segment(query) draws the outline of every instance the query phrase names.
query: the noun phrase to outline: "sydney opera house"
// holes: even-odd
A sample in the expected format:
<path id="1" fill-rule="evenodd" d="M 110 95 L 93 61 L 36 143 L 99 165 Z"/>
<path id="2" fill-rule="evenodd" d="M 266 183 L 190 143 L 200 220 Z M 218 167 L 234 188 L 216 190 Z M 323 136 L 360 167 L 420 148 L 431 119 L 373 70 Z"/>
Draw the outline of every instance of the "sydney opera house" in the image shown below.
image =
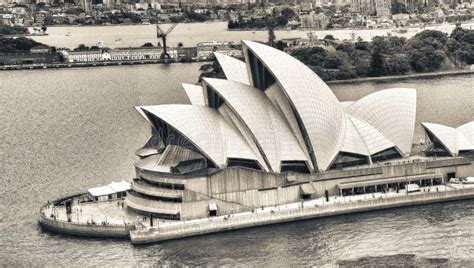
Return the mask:
<path id="1" fill-rule="evenodd" d="M 430 161 L 410 158 L 414 134 L 417 98 L 416 89 L 396 88 L 381 90 L 353 102 L 340 102 L 328 86 L 310 69 L 290 55 L 257 42 L 243 41 L 244 62 L 231 57 L 216 53 L 216 57 L 227 79 L 204 78 L 200 85 L 182 84 L 192 105 L 179 104 L 135 107 L 150 124 L 152 135 L 148 143 L 136 152 L 140 159 L 135 165 L 136 177 L 125 201 L 128 208 L 141 214 L 170 219 L 191 219 L 253 210 L 260 207 L 295 202 L 303 199 L 401 189 L 407 184 L 434 185 L 442 183 L 448 178 L 473 173 L 471 161 L 457 156 L 474 150 L 474 128 L 472 122 L 456 129 L 428 123 L 422 124 L 433 144 L 431 152 L 444 152 L 444 160 Z"/>

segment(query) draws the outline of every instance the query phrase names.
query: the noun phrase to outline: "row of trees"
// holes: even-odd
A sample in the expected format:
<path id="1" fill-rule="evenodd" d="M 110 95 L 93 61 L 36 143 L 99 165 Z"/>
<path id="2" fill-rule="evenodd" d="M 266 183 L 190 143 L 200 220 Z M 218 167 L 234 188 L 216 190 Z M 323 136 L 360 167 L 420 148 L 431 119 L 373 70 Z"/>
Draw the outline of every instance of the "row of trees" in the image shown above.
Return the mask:
<path id="1" fill-rule="evenodd" d="M 245 18 L 240 17 L 238 21 L 228 21 L 228 29 L 240 29 L 244 28 L 251 29 L 261 29 L 270 27 L 275 28 L 282 27 L 286 26 L 289 20 L 296 19 L 298 18 L 292 9 L 285 8 L 278 14 L 275 13 L 271 15 L 256 19 L 252 18 L 248 20 L 243 19 Z"/>
<path id="2" fill-rule="evenodd" d="M 20 38 L 0 38 L 0 53 L 20 53 L 29 52 L 29 51 L 32 47 L 41 46 L 46 46 L 42 44 L 31 39 L 23 37 L 18 37 Z"/>
<path id="3" fill-rule="evenodd" d="M 374 37 L 370 43 L 360 39 L 354 43 L 343 43 L 336 46 L 335 50 L 325 49 L 321 47 L 303 48 L 293 51 L 292 55 L 310 67 L 325 81 L 350 79 L 362 77 L 375 77 L 391 75 L 401 75 L 416 72 L 430 72 L 452 67 L 474 64 L 474 30 L 468 30 L 457 26 L 450 35 L 438 31 L 426 30 L 409 39 L 401 37 L 385 36 Z M 223 78 L 224 75 L 217 61 L 210 64 L 204 64 L 201 68 L 201 77 L 216 77 Z M 282 51 L 285 47 L 284 42 L 278 41 L 273 45 Z M 334 36 L 328 35 L 323 40 L 328 43 L 334 43 Z"/>
<path id="4" fill-rule="evenodd" d="M 27 34 L 29 33 L 27 28 L 26 27 L 18 26 L 0 25 L 0 36 L 8 35 Z"/>
<path id="5" fill-rule="evenodd" d="M 409 39 L 401 37 L 385 36 L 374 37 L 370 43 L 360 39 L 354 43 L 344 43 L 336 46 L 335 51 L 324 49 L 320 47 L 297 49 L 291 54 L 309 66 L 325 80 L 346 79 L 361 77 L 375 77 L 389 75 L 400 75 L 413 72 L 427 72 L 436 71 L 442 68 L 450 68 L 455 65 L 474 64 L 474 30 L 468 30 L 458 27 L 449 35 L 438 31 L 428 30 L 422 32 Z"/>

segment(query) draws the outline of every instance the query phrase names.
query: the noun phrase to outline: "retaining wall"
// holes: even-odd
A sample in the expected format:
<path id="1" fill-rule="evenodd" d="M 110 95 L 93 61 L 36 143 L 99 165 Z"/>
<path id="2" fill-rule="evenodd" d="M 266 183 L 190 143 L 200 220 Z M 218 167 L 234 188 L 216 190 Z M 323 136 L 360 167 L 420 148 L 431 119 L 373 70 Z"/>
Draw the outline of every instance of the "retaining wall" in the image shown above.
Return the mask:
<path id="1" fill-rule="evenodd" d="M 144 244 L 205 234 L 272 224 L 314 218 L 368 211 L 432 203 L 474 198 L 474 188 L 468 189 L 452 190 L 444 192 L 438 192 L 411 194 L 406 196 L 357 201 L 309 208 L 280 211 L 276 211 L 272 213 L 250 213 L 244 216 L 209 221 L 208 219 L 198 223 L 183 224 L 165 227 L 160 227 L 144 230 L 135 230 L 130 232 L 130 239 L 133 244 Z"/>
<path id="2" fill-rule="evenodd" d="M 39 222 L 40 226 L 45 229 L 54 232 L 64 234 L 74 235 L 78 236 L 97 237 L 120 238 L 127 238 L 131 229 L 133 228 L 133 225 L 103 225 L 81 224 L 64 221 L 60 221 L 49 218 L 47 216 L 41 215 Z"/>

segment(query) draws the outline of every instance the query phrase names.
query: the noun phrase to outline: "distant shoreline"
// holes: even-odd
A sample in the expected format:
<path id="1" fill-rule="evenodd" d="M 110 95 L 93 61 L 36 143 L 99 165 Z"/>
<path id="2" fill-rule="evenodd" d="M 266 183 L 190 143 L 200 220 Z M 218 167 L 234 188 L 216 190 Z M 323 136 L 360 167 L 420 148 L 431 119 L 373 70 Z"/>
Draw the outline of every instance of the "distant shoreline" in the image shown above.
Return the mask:
<path id="1" fill-rule="evenodd" d="M 328 84 L 346 84 L 353 83 L 376 82 L 386 82 L 390 81 L 403 80 L 425 78 L 431 78 L 447 76 L 467 75 L 474 74 L 474 69 L 458 69 L 456 70 L 442 71 L 422 73 L 417 73 L 402 75 L 387 76 L 375 77 L 369 77 L 350 79 L 344 80 L 340 80 L 324 81 Z"/>
<path id="2" fill-rule="evenodd" d="M 60 63 L 51 64 L 35 65 L 0 66 L 0 71 L 30 70 L 45 69 L 81 68 L 94 67 L 118 66 L 125 65 L 134 65 L 157 64 L 193 63 L 199 63 L 212 62 L 210 61 L 189 61 L 177 62 L 173 61 L 167 63 L 162 60 L 140 60 L 138 61 L 119 61 L 97 62 Z M 448 76 L 469 75 L 474 74 L 474 69 L 455 69 L 457 70 L 442 71 L 423 73 L 416 73 L 410 74 L 389 76 L 373 77 L 367 77 L 343 80 L 336 80 L 326 81 L 324 82 L 330 85 L 371 82 L 385 82 L 402 80 L 417 79 L 441 77 Z"/>

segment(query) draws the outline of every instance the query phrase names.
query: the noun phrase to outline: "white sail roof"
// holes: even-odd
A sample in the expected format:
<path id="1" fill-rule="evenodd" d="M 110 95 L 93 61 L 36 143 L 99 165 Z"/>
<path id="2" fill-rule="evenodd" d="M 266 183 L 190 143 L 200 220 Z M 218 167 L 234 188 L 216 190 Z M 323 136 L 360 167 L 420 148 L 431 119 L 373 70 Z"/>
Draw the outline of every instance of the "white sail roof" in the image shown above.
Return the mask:
<path id="1" fill-rule="evenodd" d="M 347 152 L 362 155 L 369 155 L 368 149 L 361 135 L 356 127 L 350 118 L 350 115 L 346 115 L 346 120 L 344 137 L 343 142 L 339 150 L 339 151 L 343 152 Z"/>
<path id="2" fill-rule="evenodd" d="M 347 114 L 357 130 L 363 140 L 370 155 L 372 155 L 387 149 L 395 146 L 395 144 L 382 135 L 379 131 L 369 124 L 363 120 L 349 114 Z"/>
<path id="3" fill-rule="evenodd" d="M 186 93 L 191 103 L 191 104 L 201 106 L 206 106 L 205 104 L 203 90 L 202 86 L 190 84 L 183 83 L 182 86 Z"/>
<path id="4" fill-rule="evenodd" d="M 474 121 L 472 121 L 458 127 L 457 130 L 465 139 L 463 140 L 459 139 L 458 144 L 459 142 L 458 146 L 459 150 L 474 150 Z M 473 116 L 474 118 L 474 113 Z"/>
<path id="5" fill-rule="evenodd" d="M 202 86 L 182 84 L 193 105 L 172 105 L 148 106 L 138 109 L 147 119 L 153 122 L 143 110 L 147 111 L 174 128 L 191 142 L 193 146 L 217 165 L 223 168 L 228 158 L 238 158 L 255 160 L 264 170 L 279 172 L 283 161 L 305 161 L 310 170 L 327 170 L 341 152 L 370 156 L 393 147 L 406 156 L 410 154 L 414 133 L 416 110 L 416 90 L 399 88 L 378 91 L 353 102 L 339 102 L 331 90 L 312 70 L 296 59 L 281 51 L 256 42 L 243 41 L 243 47 L 246 63 L 218 53 L 215 54 L 226 76 L 227 80 L 205 78 Z M 461 126 L 456 133 L 456 148 L 471 148 L 473 125 Z"/>
<path id="6" fill-rule="evenodd" d="M 438 140 L 445 148 L 451 155 L 458 155 L 459 151 L 470 150 L 474 150 L 474 120 L 457 128 L 450 127 L 445 125 L 433 123 L 427 123 L 423 122 L 422 125 L 425 129 L 427 131 L 434 135 Z"/>
<path id="7" fill-rule="evenodd" d="M 323 170 L 327 169 L 333 157 L 337 152 L 342 143 L 345 120 L 342 106 L 328 86 L 310 69 L 305 65 L 285 52 L 279 50 L 262 44 L 250 41 L 243 41 L 245 55 L 247 64 L 247 68 L 250 72 L 252 64 L 249 61 L 249 51 L 265 66 L 279 84 L 281 88 L 285 93 L 293 107 L 297 117 L 301 120 L 303 131 L 314 152 L 318 169 Z M 252 77 L 249 78 L 253 84 Z"/>
<path id="8" fill-rule="evenodd" d="M 225 75 L 227 80 L 232 81 L 239 82 L 245 84 L 250 85 L 249 77 L 247 71 L 246 65 L 244 62 L 230 56 L 225 55 L 217 52 L 213 52 L 220 65 Z"/>
<path id="9" fill-rule="evenodd" d="M 223 117 L 214 109 L 206 107 L 190 105 L 159 105 L 157 106 L 143 106 L 140 108 L 146 111 L 167 123 L 178 131 L 184 136 L 217 166 L 222 167 L 226 165 L 228 158 L 234 158 L 254 160 L 258 159 L 254 153 L 239 133 L 225 121 Z"/>
<path id="10" fill-rule="evenodd" d="M 204 78 L 204 83 L 212 90 L 222 97 L 231 108 L 245 124 L 249 128 L 254 140 L 261 151 L 262 157 L 268 161 L 273 171 L 280 171 L 281 161 L 293 161 L 297 160 L 306 161 L 310 161 L 306 157 L 288 125 L 276 110 L 270 101 L 262 91 L 241 83 L 220 79 Z"/>
<path id="11" fill-rule="evenodd" d="M 395 144 L 404 155 L 409 155 L 412 147 L 415 123 L 416 111 L 416 90 L 404 88 L 393 88 L 379 91 L 365 96 L 346 108 L 346 111 L 350 114 L 365 121 L 379 131 L 382 135 Z"/>

